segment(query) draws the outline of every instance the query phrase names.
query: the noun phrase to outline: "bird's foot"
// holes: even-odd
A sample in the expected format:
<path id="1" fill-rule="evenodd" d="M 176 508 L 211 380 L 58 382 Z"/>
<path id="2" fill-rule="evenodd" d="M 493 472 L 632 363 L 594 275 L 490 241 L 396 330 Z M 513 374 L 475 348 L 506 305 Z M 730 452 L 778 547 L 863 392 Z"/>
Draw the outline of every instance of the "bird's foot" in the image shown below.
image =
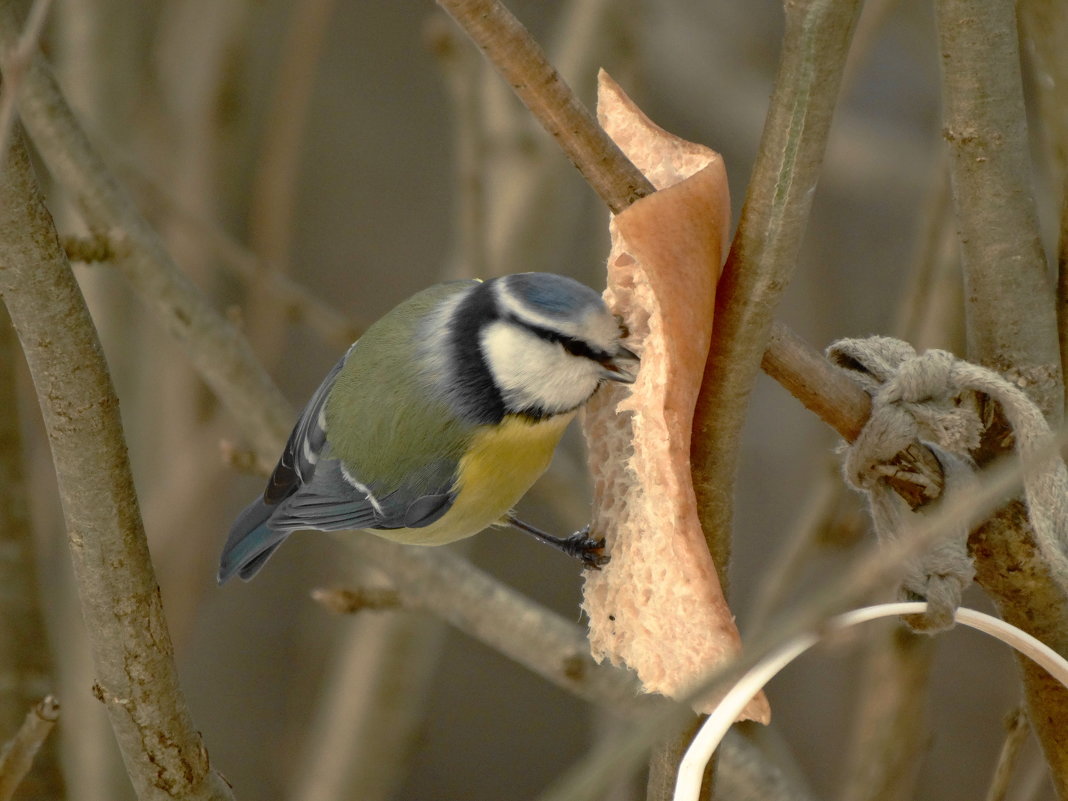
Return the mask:
<path id="1" fill-rule="evenodd" d="M 605 545 L 604 538 L 594 538 L 589 535 L 589 525 L 567 537 L 560 537 L 549 534 L 510 515 L 506 519 L 509 524 L 519 530 L 532 535 L 544 543 L 580 560 L 586 568 L 598 570 L 610 561 L 610 556 L 604 551 Z"/>
<path id="2" fill-rule="evenodd" d="M 595 539 L 589 535 L 589 524 L 582 529 L 565 538 L 557 538 L 560 549 L 581 561 L 586 568 L 598 570 L 610 561 L 610 557 L 605 551 L 605 541 L 603 537 Z"/>

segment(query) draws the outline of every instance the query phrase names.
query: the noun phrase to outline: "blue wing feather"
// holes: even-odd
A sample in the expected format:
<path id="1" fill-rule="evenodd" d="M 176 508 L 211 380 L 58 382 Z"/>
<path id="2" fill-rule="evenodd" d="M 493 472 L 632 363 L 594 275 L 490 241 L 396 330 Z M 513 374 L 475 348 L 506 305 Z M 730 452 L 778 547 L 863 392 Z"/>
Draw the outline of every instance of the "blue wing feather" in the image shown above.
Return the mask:
<path id="1" fill-rule="evenodd" d="M 339 461 L 331 457 L 323 415 L 326 402 L 339 374 L 357 342 L 332 369 L 304 408 L 262 496 L 247 507 L 232 526 L 222 552 L 218 576 L 219 584 L 236 575 L 245 580 L 250 580 L 291 532 L 306 529 L 324 530 L 417 528 L 430 525 L 442 517 L 452 505 L 456 466 L 454 462 L 440 462 L 429 465 L 402 485 L 372 499 L 369 489 L 352 481 L 344 472 Z"/>

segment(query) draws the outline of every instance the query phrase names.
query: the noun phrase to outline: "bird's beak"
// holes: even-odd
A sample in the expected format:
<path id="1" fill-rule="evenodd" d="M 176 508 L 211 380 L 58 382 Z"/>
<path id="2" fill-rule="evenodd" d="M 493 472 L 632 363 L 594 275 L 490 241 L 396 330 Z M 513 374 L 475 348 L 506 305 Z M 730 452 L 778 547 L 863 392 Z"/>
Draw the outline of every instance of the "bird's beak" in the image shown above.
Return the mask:
<path id="1" fill-rule="evenodd" d="M 604 369 L 603 378 L 625 384 L 632 384 L 635 380 L 640 361 L 638 356 L 630 350 L 620 345 L 615 354 L 601 363 Z"/>

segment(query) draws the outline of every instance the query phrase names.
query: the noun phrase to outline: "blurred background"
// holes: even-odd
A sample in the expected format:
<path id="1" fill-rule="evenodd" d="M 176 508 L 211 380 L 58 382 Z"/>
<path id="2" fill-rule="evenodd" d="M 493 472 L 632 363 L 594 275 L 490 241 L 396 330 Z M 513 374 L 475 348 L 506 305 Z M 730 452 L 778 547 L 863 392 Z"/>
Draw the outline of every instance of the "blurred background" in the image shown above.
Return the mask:
<path id="1" fill-rule="evenodd" d="M 115 173 L 131 188 L 184 271 L 245 329 L 259 355 L 296 410 L 362 327 L 418 289 L 447 277 L 549 269 L 601 288 L 607 247 L 607 210 L 442 12 L 428 0 L 378 3 L 325 0 L 56 0 L 43 46 L 66 93 Z M 119 274 L 105 263 L 77 266 L 116 381 L 147 529 L 188 700 L 212 758 L 243 800 L 317 799 L 317 780 L 349 759 L 349 727 L 360 726 L 360 693 L 383 684 L 375 661 L 380 655 L 425 666 L 403 692 L 420 721 L 392 797 L 409 801 L 473 801 L 531 797 L 586 751 L 612 720 L 485 647 L 415 611 L 335 616 L 310 599 L 315 587 L 352 586 L 356 567 L 334 538 L 309 533 L 293 537 L 253 583 L 215 586 L 215 562 L 231 520 L 262 487 L 262 478 L 241 473 L 225 456 L 247 448 L 237 428 Z M 937 44 L 930 2 L 871 0 L 863 13 L 800 265 L 778 316 L 820 349 L 837 337 L 906 333 L 915 344 L 961 350 L 959 303 L 941 138 Z M 583 99 L 592 106 L 596 70 L 606 68 L 661 126 L 724 154 L 737 218 L 759 142 L 782 39 L 782 7 L 773 0 L 513 0 L 509 2 Z M 742 632 L 841 568 L 854 546 L 870 537 L 860 501 L 839 488 L 832 433 L 763 375 L 753 396 L 741 468 L 730 596 Z M 132 798 L 92 681 L 46 443 L 25 372 L 19 386 L 44 606 L 64 710 L 59 739 L 70 799 Z M 985 792 L 1004 734 L 1003 718 L 1020 703 L 1014 664 L 1006 649 L 973 632 L 957 630 L 934 643 L 928 704 L 931 730 L 916 761 L 916 799 L 973 799 Z M 843 797 L 858 706 L 864 690 L 864 640 L 859 637 L 811 652 L 769 687 L 775 730 L 819 798 Z M 581 574 L 575 563 L 514 532 L 500 529 L 459 546 L 479 567 L 569 619 L 579 622 Z M 519 508 L 529 522 L 565 534 L 585 524 L 589 504 L 581 441 L 572 431 L 549 473 Z M 1012 798 L 1052 798 L 1033 744 L 1027 745 Z M 62 187 L 52 187 L 51 205 L 62 234 L 86 234 Z M 1035 141 L 1036 175 L 1043 194 L 1051 171 L 1042 141 Z M 1055 230 L 1054 202 L 1041 195 L 1046 231 Z M 347 798 L 380 797 L 354 786 Z M 974 588 L 967 603 L 987 608 Z"/>

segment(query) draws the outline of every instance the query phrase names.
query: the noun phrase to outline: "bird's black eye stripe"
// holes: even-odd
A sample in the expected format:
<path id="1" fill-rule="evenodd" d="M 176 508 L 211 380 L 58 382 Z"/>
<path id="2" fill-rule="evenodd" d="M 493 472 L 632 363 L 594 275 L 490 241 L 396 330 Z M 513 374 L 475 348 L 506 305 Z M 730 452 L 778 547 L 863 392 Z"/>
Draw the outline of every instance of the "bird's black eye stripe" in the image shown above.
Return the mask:
<path id="1" fill-rule="evenodd" d="M 539 337 L 548 341 L 560 344 L 566 351 L 572 355 L 589 359 L 596 362 L 603 363 L 611 358 L 611 354 L 592 347 L 585 341 L 571 337 L 554 330 L 535 325 L 515 315 L 508 315 L 508 321 L 518 326 L 525 328 Z"/>

